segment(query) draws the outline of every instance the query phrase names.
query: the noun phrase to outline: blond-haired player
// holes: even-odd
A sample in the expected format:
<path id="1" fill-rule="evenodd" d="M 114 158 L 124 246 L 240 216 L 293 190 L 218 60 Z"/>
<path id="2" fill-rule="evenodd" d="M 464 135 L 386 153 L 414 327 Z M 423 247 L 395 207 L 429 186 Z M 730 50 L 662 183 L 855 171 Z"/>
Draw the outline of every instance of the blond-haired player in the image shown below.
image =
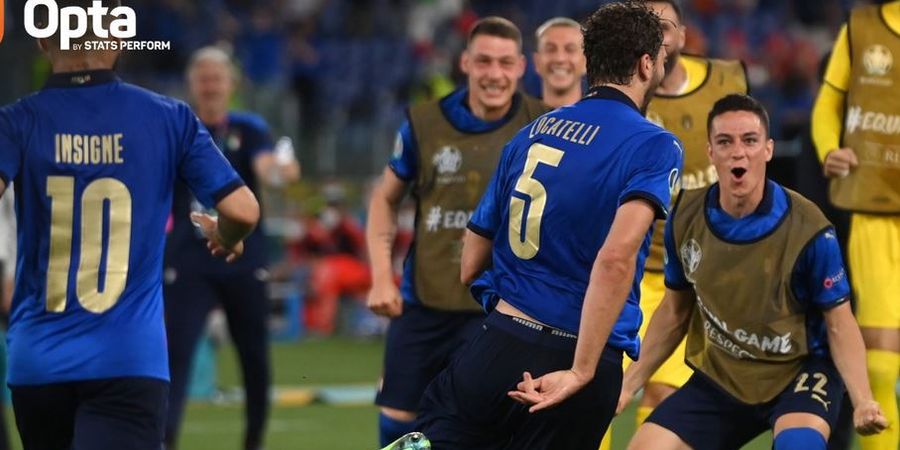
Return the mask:
<path id="1" fill-rule="evenodd" d="M 575 20 L 565 17 L 555 17 L 544 22 L 536 31 L 537 48 L 533 55 L 535 68 L 542 80 L 542 99 L 545 104 L 553 108 L 571 105 L 582 98 L 582 79 L 586 72 L 586 59 L 583 52 L 583 37 L 580 24 Z"/>

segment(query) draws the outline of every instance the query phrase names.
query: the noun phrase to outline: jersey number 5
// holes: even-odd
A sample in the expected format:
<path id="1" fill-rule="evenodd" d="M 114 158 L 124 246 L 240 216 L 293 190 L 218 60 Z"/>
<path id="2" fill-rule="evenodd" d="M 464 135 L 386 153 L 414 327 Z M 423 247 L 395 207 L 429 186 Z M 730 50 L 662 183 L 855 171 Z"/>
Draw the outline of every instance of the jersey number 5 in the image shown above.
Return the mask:
<path id="1" fill-rule="evenodd" d="M 99 314 L 111 308 L 118 300 L 126 285 L 129 261 L 132 217 L 132 200 L 130 191 L 121 181 L 111 178 L 100 178 L 88 184 L 81 195 L 80 246 L 80 260 L 77 272 L 76 285 L 77 298 L 84 309 Z M 75 195 L 75 178 L 67 176 L 50 176 L 47 181 L 47 196 L 51 198 L 50 244 L 46 294 L 46 311 L 60 313 L 65 311 L 68 292 L 70 266 L 74 244 L 73 239 Z M 107 238 L 105 255 L 104 251 L 104 229 Z M 105 277 L 100 278 L 102 262 Z"/>
<path id="2" fill-rule="evenodd" d="M 513 253 L 519 258 L 525 260 L 533 258 L 537 253 L 540 247 L 540 227 L 542 218 L 547 201 L 547 192 L 542 183 L 534 178 L 534 173 L 540 163 L 555 167 L 559 165 L 565 152 L 539 143 L 535 143 L 529 149 L 524 169 L 515 186 L 515 191 L 529 197 L 530 201 L 526 218 L 525 213 L 526 200 L 512 196 L 509 211 L 509 227 L 508 238 Z"/>

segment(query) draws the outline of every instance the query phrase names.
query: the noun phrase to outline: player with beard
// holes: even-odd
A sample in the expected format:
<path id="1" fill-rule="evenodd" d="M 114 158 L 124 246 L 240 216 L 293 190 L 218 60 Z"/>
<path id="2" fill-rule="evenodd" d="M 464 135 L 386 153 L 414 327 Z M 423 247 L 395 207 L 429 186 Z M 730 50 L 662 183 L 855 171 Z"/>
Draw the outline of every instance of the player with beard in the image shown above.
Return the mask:
<path id="1" fill-rule="evenodd" d="M 412 106 L 398 133 L 394 154 L 371 198 L 367 228 L 367 242 L 372 268 L 373 285 L 368 298 L 368 306 L 374 313 L 393 318 L 387 334 L 383 378 L 375 401 L 381 408 L 379 423 L 382 446 L 411 431 L 421 397 L 427 385 L 476 329 L 483 318 L 481 309 L 458 279 L 461 242 L 466 223 L 494 172 L 503 146 L 524 126 L 546 111 L 546 107 L 537 100 L 517 92 L 518 79 L 524 74 L 525 62 L 521 49 L 521 33 L 511 21 L 497 17 L 488 17 L 477 22 L 470 33 L 460 64 L 468 79 L 467 85 L 440 100 Z M 399 289 L 395 285 L 391 253 L 394 246 L 399 205 L 410 188 L 417 202 L 415 237 L 404 266 L 403 282 Z"/>
<path id="2" fill-rule="evenodd" d="M 553 108 L 571 105 L 582 98 L 582 79 L 586 72 L 581 25 L 572 19 L 564 17 L 556 17 L 545 22 L 536 30 L 537 48 L 533 55 L 535 68 L 542 80 L 542 99 L 544 103 Z"/>
<path id="3" fill-rule="evenodd" d="M 544 449 L 595 450 L 614 413 L 621 381 L 623 352 L 636 359 L 640 348 L 637 332 L 640 322 L 638 288 L 653 220 L 667 215 L 671 189 L 678 179 L 682 151 L 676 137 L 646 120 L 641 113 L 664 74 L 665 50 L 659 16 L 637 2 L 606 4 L 586 21 L 584 39 L 591 92 L 571 107 L 557 109 L 522 129 L 506 147 L 493 179 L 468 225 L 461 263 L 462 282 L 470 283 L 491 264 L 490 284 L 497 293 L 482 305 L 490 313 L 462 354 L 429 385 L 421 405 L 420 429 L 437 449 Z"/>

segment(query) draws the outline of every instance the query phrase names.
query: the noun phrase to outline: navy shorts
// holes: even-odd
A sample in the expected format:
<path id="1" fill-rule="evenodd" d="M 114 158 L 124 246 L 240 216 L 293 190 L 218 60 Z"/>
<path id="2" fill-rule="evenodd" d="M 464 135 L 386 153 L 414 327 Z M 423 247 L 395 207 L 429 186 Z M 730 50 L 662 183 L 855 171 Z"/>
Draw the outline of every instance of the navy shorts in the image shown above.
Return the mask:
<path id="1" fill-rule="evenodd" d="M 30 386 L 11 386 L 12 399 L 17 427 L 25 450 L 160 450 L 162 443 L 169 383 L 162 380 L 147 378 L 112 378 L 106 379 Z"/>
<path id="2" fill-rule="evenodd" d="M 510 398 L 508 392 L 515 389 L 525 370 L 536 377 L 550 372 L 571 368 L 576 344 L 575 336 L 533 323 L 503 315 L 495 311 L 488 316 L 479 332 L 457 359 L 428 386 L 420 408 L 420 417 L 415 427 L 427 436 L 436 450 L 458 449 L 463 450 L 523 450 L 596 450 L 614 414 L 622 383 L 622 352 L 608 348 L 603 352 L 594 380 L 573 396 L 555 407 L 531 414 L 528 409 Z"/>
<path id="3" fill-rule="evenodd" d="M 416 411 L 426 387 L 437 374 L 448 365 L 485 319 L 484 313 L 442 311 L 415 304 L 405 303 L 403 310 L 403 314 L 391 321 L 386 338 L 383 377 L 376 398 L 376 405 L 407 411 Z"/>
<path id="4" fill-rule="evenodd" d="M 789 413 L 810 413 L 821 417 L 834 429 L 840 411 L 845 389 L 843 382 L 831 359 L 811 358 L 798 375 L 775 399 L 762 404 L 752 405 L 741 402 L 725 392 L 700 372 L 696 372 L 685 385 L 664 401 L 656 408 L 647 420 L 671 431 L 696 450 L 737 449 L 767 430 L 771 430 L 779 417 Z"/>

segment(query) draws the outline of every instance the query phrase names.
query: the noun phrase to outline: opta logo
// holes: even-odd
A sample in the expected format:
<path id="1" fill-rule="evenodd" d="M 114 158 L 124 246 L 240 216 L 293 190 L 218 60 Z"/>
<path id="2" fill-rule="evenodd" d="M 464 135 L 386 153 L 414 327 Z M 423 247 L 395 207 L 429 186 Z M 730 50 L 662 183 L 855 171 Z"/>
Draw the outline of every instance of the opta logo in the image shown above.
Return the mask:
<path id="1" fill-rule="evenodd" d="M 28 0 L 25 5 L 24 18 L 25 29 L 29 35 L 35 38 L 47 38 L 59 32 L 60 36 L 60 49 L 65 50 L 72 49 L 71 40 L 83 37 L 88 30 L 89 18 L 92 32 L 99 38 L 105 39 L 111 36 L 120 39 L 126 39 L 133 38 L 136 34 L 136 16 L 132 7 L 120 6 L 110 9 L 103 6 L 102 0 L 94 0 L 88 9 L 75 6 L 68 6 L 60 9 L 55 0 Z M 41 29 L 35 22 L 35 12 L 38 7 L 46 7 L 48 20 Z M 104 28 L 103 18 L 108 15 L 116 17 L 109 25 L 109 29 Z"/>

